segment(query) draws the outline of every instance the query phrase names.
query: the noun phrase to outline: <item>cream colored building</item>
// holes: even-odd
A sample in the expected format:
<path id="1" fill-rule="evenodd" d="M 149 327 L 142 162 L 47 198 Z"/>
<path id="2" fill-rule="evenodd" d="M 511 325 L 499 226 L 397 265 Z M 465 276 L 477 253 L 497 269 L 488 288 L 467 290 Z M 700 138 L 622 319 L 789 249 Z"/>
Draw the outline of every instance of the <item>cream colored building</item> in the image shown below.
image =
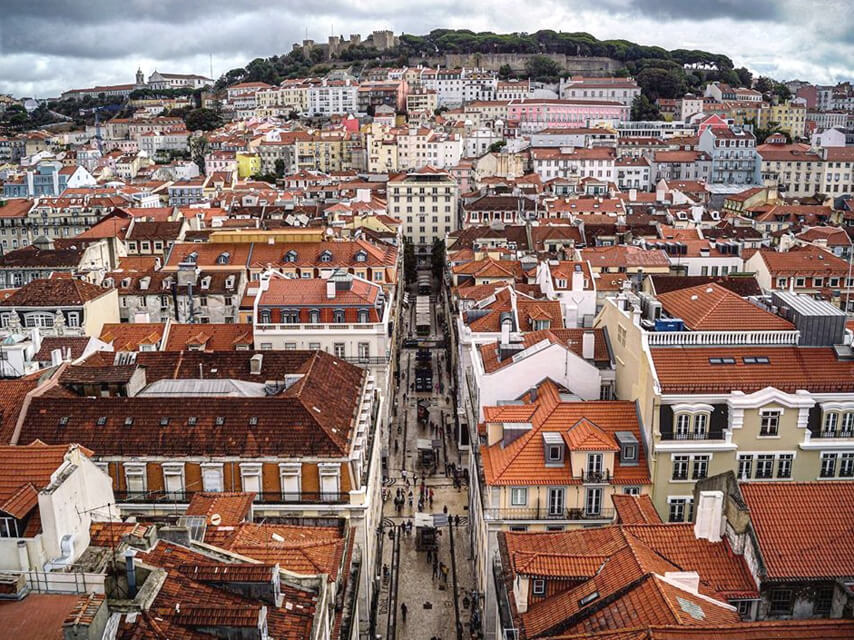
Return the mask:
<path id="1" fill-rule="evenodd" d="M 804 137 L 804 130 L 806 119 L 806 106 L 789 102 L 781 104 L 769 105 L 761 110 L 759 114 L 759 123 L 761 127 L 767 128 L 771 122 L 777 123 L 780 129 L 788 133 L 793 138 L 800 138 Z"/>
<path id="2" fill-rule="evenodd" d="M 838 357 L 831 345 L 802 346 L 802 335 L 812 335 L 814 328 L 807 322 L 788 331 L 739 330 L 727 331 L 652 331 L 640 325 L 647 312 L 632 293 L 607 300 L 594 325 L 608 327 L 617 364 L 616 389 L 619 399 L 636 401 L 645 432 L 644 441 L 650 456 L 653 500 L 663 520 L 691 521 L 695 481 L 730 470 L 743 481 L 821 481 L 854 477 L 854 358 Z M 831 308 L 822 307 L 829 318 L 840 318 Z M 825 341 L 842 342 L 842 333 Z"/>
<path id="3" fill-rule="evenodd" d="M 427 248 L 437 239 L 444 239 L 448 233 L 458 230 L 458 203 L 459 191 L 457 183 L 449 173 L 429 167 L 392 177 L 387 184 L 388 209 L 390 215 L 402 221 L 404 238 L 416 245 Z"/>

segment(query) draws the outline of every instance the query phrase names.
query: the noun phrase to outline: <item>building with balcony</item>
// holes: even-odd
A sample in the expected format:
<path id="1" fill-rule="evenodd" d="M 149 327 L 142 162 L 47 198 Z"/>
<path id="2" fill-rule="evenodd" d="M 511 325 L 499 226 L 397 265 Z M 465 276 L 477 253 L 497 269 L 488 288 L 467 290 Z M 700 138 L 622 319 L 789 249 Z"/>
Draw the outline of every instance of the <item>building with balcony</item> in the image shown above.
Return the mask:
<path id="1" fill-rule="evenodd" d="M 99 336 L 104 324 L 119 321 L 118 298 L 115 291 L 103 288 L 81 280 L 68 278 L 34 280 L 20 288 L 0 302 L 0 326 L 4 335 L 18 335 L 32 328 L 38 328 L 42 334 L 54 336 Z"/>
<path id="2" fill-rule="evenodd" d="M 741 185 L 761 185 L 761 158 L 756 149 L 756 139 L 752 132 L 739 127 L 708 126 L 701 132 L 697 149 L 711 157 L 711 167 L 706 181 L 710 184 Z"/>
<path id="3" fill-rule="evenodd" d="M 455 231 L 459 227 L 458 214 L 458 202 L 459 190 L 456 181 L 449 173 L 428 166 L 405 174 L 400 174 L 389 179 L 387 186 L 387 194 L 389 214 L 403 221 L 403 234 L 406 240 L 416 245 L 422 250 L 429 250 L 430 245 L 437 239 L 444 239 L 448 233 Z"/>
<path id="4" fill-rule="evenodd" d="M 595 324 L 607 327 L 618 364 L 616 382 L 617 398 L 636 401 L 645 427 L 644 439 L 653 461 L 653 500 L 663 519 L 673 522 L 692 520 L 695 481 L 730 470 L 742 481 L 783 481 L 824 480 L 854 477 L 854 359 L 844 327 L 845 315 L 833 306 L 793 294 L 777 294 L 763 305 L 720 292 L 716 286 L 702 286 L 649 299 L 625 292 L 607 301 Z"/>
<path id="5" fill-rule="evenodd" d="M 491 562 L 498 552 L 498 537 L 502 531 L 562 531 L 611 523 L 614 518 L 613 495 L 650 493 L 651 485 L 646 453 L 641 438 L 642 430 L 634 403 L 613 401 L 579 402 L 577 396 L 561 392 L 557 384 L 547 379 L 515 402 L 486 408 L 483 422 L 479 428 L 481 443 L 478 465 L 470 487 L 472 533 L 474 537 L 476 581 L 490 592 L 488 574 Z"/>
<path id="6" fill-rule="evenodd" d="M 123 514 L 154 515 L 184 510 L 197 492 L 238 491 L 255 493 L 254 513 L 257 518 L 343 518 L 355 529 L 365 567 L 374 567 L 377 530 L 381 509 L 379 416 L 384 402 L 369 372 L 320 351 L 216 352 L 187 351 L 99 354 L 58 371 L 31 395 L 23 427 L 14 435 L 17 442 L 72 440 L 96 452 L 91 459 L 112 477 L 116 508 Z M 362 590 L 368 612 L 371 589 Z M 368 585 L 370 571 L 362 575 Z"/>

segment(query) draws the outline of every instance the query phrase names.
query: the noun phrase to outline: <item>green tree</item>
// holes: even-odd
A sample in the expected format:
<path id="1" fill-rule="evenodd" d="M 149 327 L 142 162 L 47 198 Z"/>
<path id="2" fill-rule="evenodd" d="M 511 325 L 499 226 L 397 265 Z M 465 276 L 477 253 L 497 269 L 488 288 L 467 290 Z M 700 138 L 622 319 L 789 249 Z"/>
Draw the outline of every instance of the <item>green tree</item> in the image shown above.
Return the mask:
<path id="1" fill-rule="evenodd" d="M 506 145 L 506 140 L 502 139 L 494 142 L 491 144 L 488 150 L 491 153 L 498 152 Z"/>
<path id="2" fill-rule="evenodd" d="M 740 86 L 748 88 L 751 88 L 752 84 L 752 74 L 749 70 L 744 67 L 734 69 L 734 71 L 738 77 Z"/>
<path id="3" fill-rule="evenodd" d="M 431 251 L 431 260 L 433 277 L 441 283 L 443 280 L 445 264 L 445 244 L 444 240 L 440 238 L 436 238 L 433 243 Z"/>
<path id="4" fill-rule="evenodd" d="M 652 101 L 662 98 L 673 99 L 685 94 L 686 88 L 684 73 L 681 69 L 668 69 L 648 67 L 640 71 L 635 78 L 645 95 Z"/>
<path id="5" fill-rule="evenodd" d="M 558 82 L 562 70 L 559 64 L 547 56 L 539 55 L 534 55 L 526 61 L 525 68 L 528 75 L 531 80 L 542 82 Z"/>
<path id="6" fill-rule="evenodd" d="M 508 80 L 513 74 L 513 70 L 509 64 L 505 64 L 500 67 L 498 71 L 498 75 L 499 79 L 504 80 Z"/>
<path id="7" fill-rule="evenodd" d="M 415 281 L 417 276 L 417 266 L 415 253 L 413 244 L 409 240 L 404 240 L 404 252 L 403 256 L 404 262 L 404 277 L 407 284 L 411 283 Z"/>
<path id="8" fill-rule="evenodd" d="M 207 138 L 203 136 L 194 136 L 189 139 L 188 145 L 190 150 L 191 159 L 196 163 L 199 168 L 200 173 L 205 174 L 205 156 L 207 153 L 209 146 L 209 142 Z"/>
<path id="9" fill-rule="evenodd" d="M 275 160 L 274 166 L 275 174 L 278 178 L 283 178 L 285 171 L 285 162 L 281 157 Z"/>
<path id="10" fill-rule="evenodd" d="M 661 114 L 657 105 L 649 100 L 646 95 L 642 94 L 634 99 L 631 109 L 631 119 L 637 121 L 649 121 L 661 119 Z"/>
<path id="11" fill-rule="evenodd" d="M 199 130 L 208 131 L 217 128 L 222 125 L 222 120 L 215 110 L 206 108 L 199 108 L 187 112 L 185 116 L 185 121 L 187 129 L 191 131 L 195 131 Z"/>

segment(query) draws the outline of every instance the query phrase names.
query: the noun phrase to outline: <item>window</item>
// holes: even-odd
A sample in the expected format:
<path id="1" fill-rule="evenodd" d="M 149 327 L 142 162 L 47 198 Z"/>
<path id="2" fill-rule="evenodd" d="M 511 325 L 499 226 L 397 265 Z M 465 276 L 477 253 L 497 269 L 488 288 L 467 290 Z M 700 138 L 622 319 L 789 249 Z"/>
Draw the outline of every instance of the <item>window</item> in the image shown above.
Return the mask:
<path id="1" fill-rule="evenodd" d="M 340 486 L 339 482 L 340 476 L 340 466 L 336 463 L 319 463 L 318 466 L 320 481 L 321 500 L 328 502 L 337 500 L 339 496 Z"/>
<path id="2" fill-rule="evenodd" d="M 585 508 L 585 514 L 588 516 L 596 516 L 601 515 L 602 495 L 602 489 L 597 487 L 598 488 L 588 488 L 586 493 Z"/>
<path id="3" fill-rule="evenodd" d="M 793 454 L 780 454 L 778 457 L 778 463 L 777 478 L 791 478 L 792 468 Z"/>
<path id="4" fill-rule="evenodd" d="M 840 477 L 849 478 L 854 477 L 854 453 L 843 453 L 840 457 L 840 469 L 839 473 Z"/>
<path id="5" fill-rule="evenodd" d="M 129 498 L 138 497 L 142 495 L 146 492 L 146 465 L 143 463 L 136 464 L 124 463 L 125 471 L 127 492 Z"/>
<path id="6" fill-rule="evenodd" d="M 755 478 L 760 479 L 769 479 L 773 477 L 774 455 L 772 454 L 759 454 L 756 459 L 756 473 Z"/>
<path id="7" fill-rule="evenodd" d="M 820 478 L 831 478 L 836 476 L 836 467 L 838 454 L 834 453 L 822 453 L 820 467 Z"/>
<path id="8" fill-rule="evenodd" d="M 184 499 L 184 463 L 164 463 L 162 467 L 164 482 L 164 489 L 167 498 L 175 500 L 180 500 Z"/>
<path id="9" fill-rule="evenodd" d="M 548 488 L 548 515 L 553 516 L 564 516 L 564 488 Z"/>
<path id="10" fill-rule="evenodd" d="M 708 474 L 709 455 L 699 455 L 694 457 L 693 479 L 697 480 L 706 478 Z"/>
<path id="11" fill-rule="evenodd" d="M 527 491 L 528 491 L 526 487 L 511 487 L 511 506 L 527 506 Z"/>
<path id="12" fill-rule="evenodd" d="M 852 437 L 854 434 L 854 412 L 845 412 L 842 417 L 842 423 L 840 435 L 842 437 Z"/>
<path id="13" fill-rule="evenodd" d="M 676 439 L 687 439 L 689 434 L 691 415 L 683 413 L 677 416 L 676 435 Z"/>
<path id="14" fill-rule="evenodd" d="M 823 435 L 826 437 L 835 437 L 839 415 L 837 412 L 826 412 L 823 429 Z"/>
<path id="15" fill-rule="evenodd" d="M 685 522 L 687 498 L 671 498 L 669 501 L 669 514 L 668 521 L 672 523 L 677 522 Z"/>
<path id="16" fill-rule="evenodd" d="M 766 436 L 770 437 L 777 436 L 778 434 L 780 411 L 776 410 L 767 410 L 761 412 L 760 432 L 759 436 Z"/>
<path id="17" fill-rule="evenodd" d="M 80 316 L 78 312 L 70 312 L 68 315 L 68 327 L 80 327 Z"/>
<path id="18" fill-rule="evenodd" d="M 752 601 L 748 600 L 740 600 L 733 603 L 736 607 L 739 615 L 742 619 L 746 619 L 750 616 L 752 607 Z"/>
<path id="19" fill-rule="evenodd" d="M 335 357 L 343 359 L 345 356 L 345 343 L 333 343 L 333 353 Z"/>
<path id="20" fill-rule="evenodd" d="M 588 479 L 601 479 L 603 468 L 603 457 L 601 453 L 592 453 L 587 455 L 587 471 Z"/>
<path id="21" fill-rule="evenodd" d="M 333 310 L 333 323 L 345 323 L 345 314 L 344 310 L 340 309 Z"/>
<path id="22" fill-rule="evenodd" d="M 223 492 L 223 465 L 214 463 L 205 463 L 201 465 L 202 473 L 202 486 L 204 491 L 209 492 Z"/>
<path id="23" fill-rule="evenodd" d="M 708 414 L 704 413 L 701 413 L 694 416 L 694 435 L 695 439 L 705 439 L 707 430 L 708 418 Z"/>
<path id="24" fill-rule="evenodd" d="M 834 590 L 834 586 L 824 586 L 817 589 L 815 593 L 815 598 L 813 604 L 813 613 L 817 615 L 822 615 L 827 616 L 831 613 Z"/>
<path id="25" fill-rule="evenodd" d="M 282 496 L 284 501 L 298 501 L 301 496 L 301 463 L 282 463 L 279 465 Z"/>
<path id="26" fill-rule="evenodd" d="M 770 613 L 773 615 L 787 615 L 792 613 L 792 591 L 789 589 L 774 589 L 770 595 Z"/>
<path id="27" fill-rule="evenodd" d="M 360 342 L 358 345 L 358 357 L 360 362 L 368 362 L 370 355 L 370 343 L 366 343 Z"/>
<path id="28" fill-rule="evenodd" d="M 681 455 L 679 456 L 674 456 L 673 461 L 673 471 L 672 480 L 684 480 L 688 479 L 689 456 Z"/>
<path id="29" fill-rule="evenodd" d="M 242 463 L 240 466 L 241 481 L 242 491 L 247 492 L 253 492 L 260 495 L 262 490 L 261 477 L 262 464 L 258 463 Z"/>
<path id="30" fill-rule="evenodd" d="M 738 460 L 738 479 L 750 479 L 752 474 L 752 461 L 753 457 L 750 455 L 739 455 Z"/>
<path id="31" fill-rule="evenodd" d="M 545 579 L 534 579 L 532 589 L 533 595 L 538 596 L 545 595 Z"/>
<path id="32" fill-rule="evenodd" d="M 548 453 L 547 458 L 547 462 L 560 462 L 562 459 L 562 448 L 558 445 L 552 445 L 547 448 Z"/>

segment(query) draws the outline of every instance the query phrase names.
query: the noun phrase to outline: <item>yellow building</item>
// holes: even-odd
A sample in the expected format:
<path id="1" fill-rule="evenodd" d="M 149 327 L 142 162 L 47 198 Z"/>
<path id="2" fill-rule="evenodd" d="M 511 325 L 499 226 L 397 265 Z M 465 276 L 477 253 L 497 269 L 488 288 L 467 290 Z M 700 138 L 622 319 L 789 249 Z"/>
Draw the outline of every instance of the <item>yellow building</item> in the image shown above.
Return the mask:
<path id="1" fill-rule="evenodd" d="M 761 128 L 768 128 L 771 122 L 777 123 L 780 129 L 788 133 L 793 138 L 802 138 L 804 135 L 804 131 L 806 119 L 806 108 L 804 105 L 794 104 L 788 102 L 783 104 L 771 105 L 761 110 L 759 122 Z"/>
<path id="2" fill-rule="evenodd" d="M 261 158 L 259 154 L 254 153 L 236 152 L 236 159 L 239 179 L 244 179 L 253 175 L 258 175 L 261 171 Z"/>

